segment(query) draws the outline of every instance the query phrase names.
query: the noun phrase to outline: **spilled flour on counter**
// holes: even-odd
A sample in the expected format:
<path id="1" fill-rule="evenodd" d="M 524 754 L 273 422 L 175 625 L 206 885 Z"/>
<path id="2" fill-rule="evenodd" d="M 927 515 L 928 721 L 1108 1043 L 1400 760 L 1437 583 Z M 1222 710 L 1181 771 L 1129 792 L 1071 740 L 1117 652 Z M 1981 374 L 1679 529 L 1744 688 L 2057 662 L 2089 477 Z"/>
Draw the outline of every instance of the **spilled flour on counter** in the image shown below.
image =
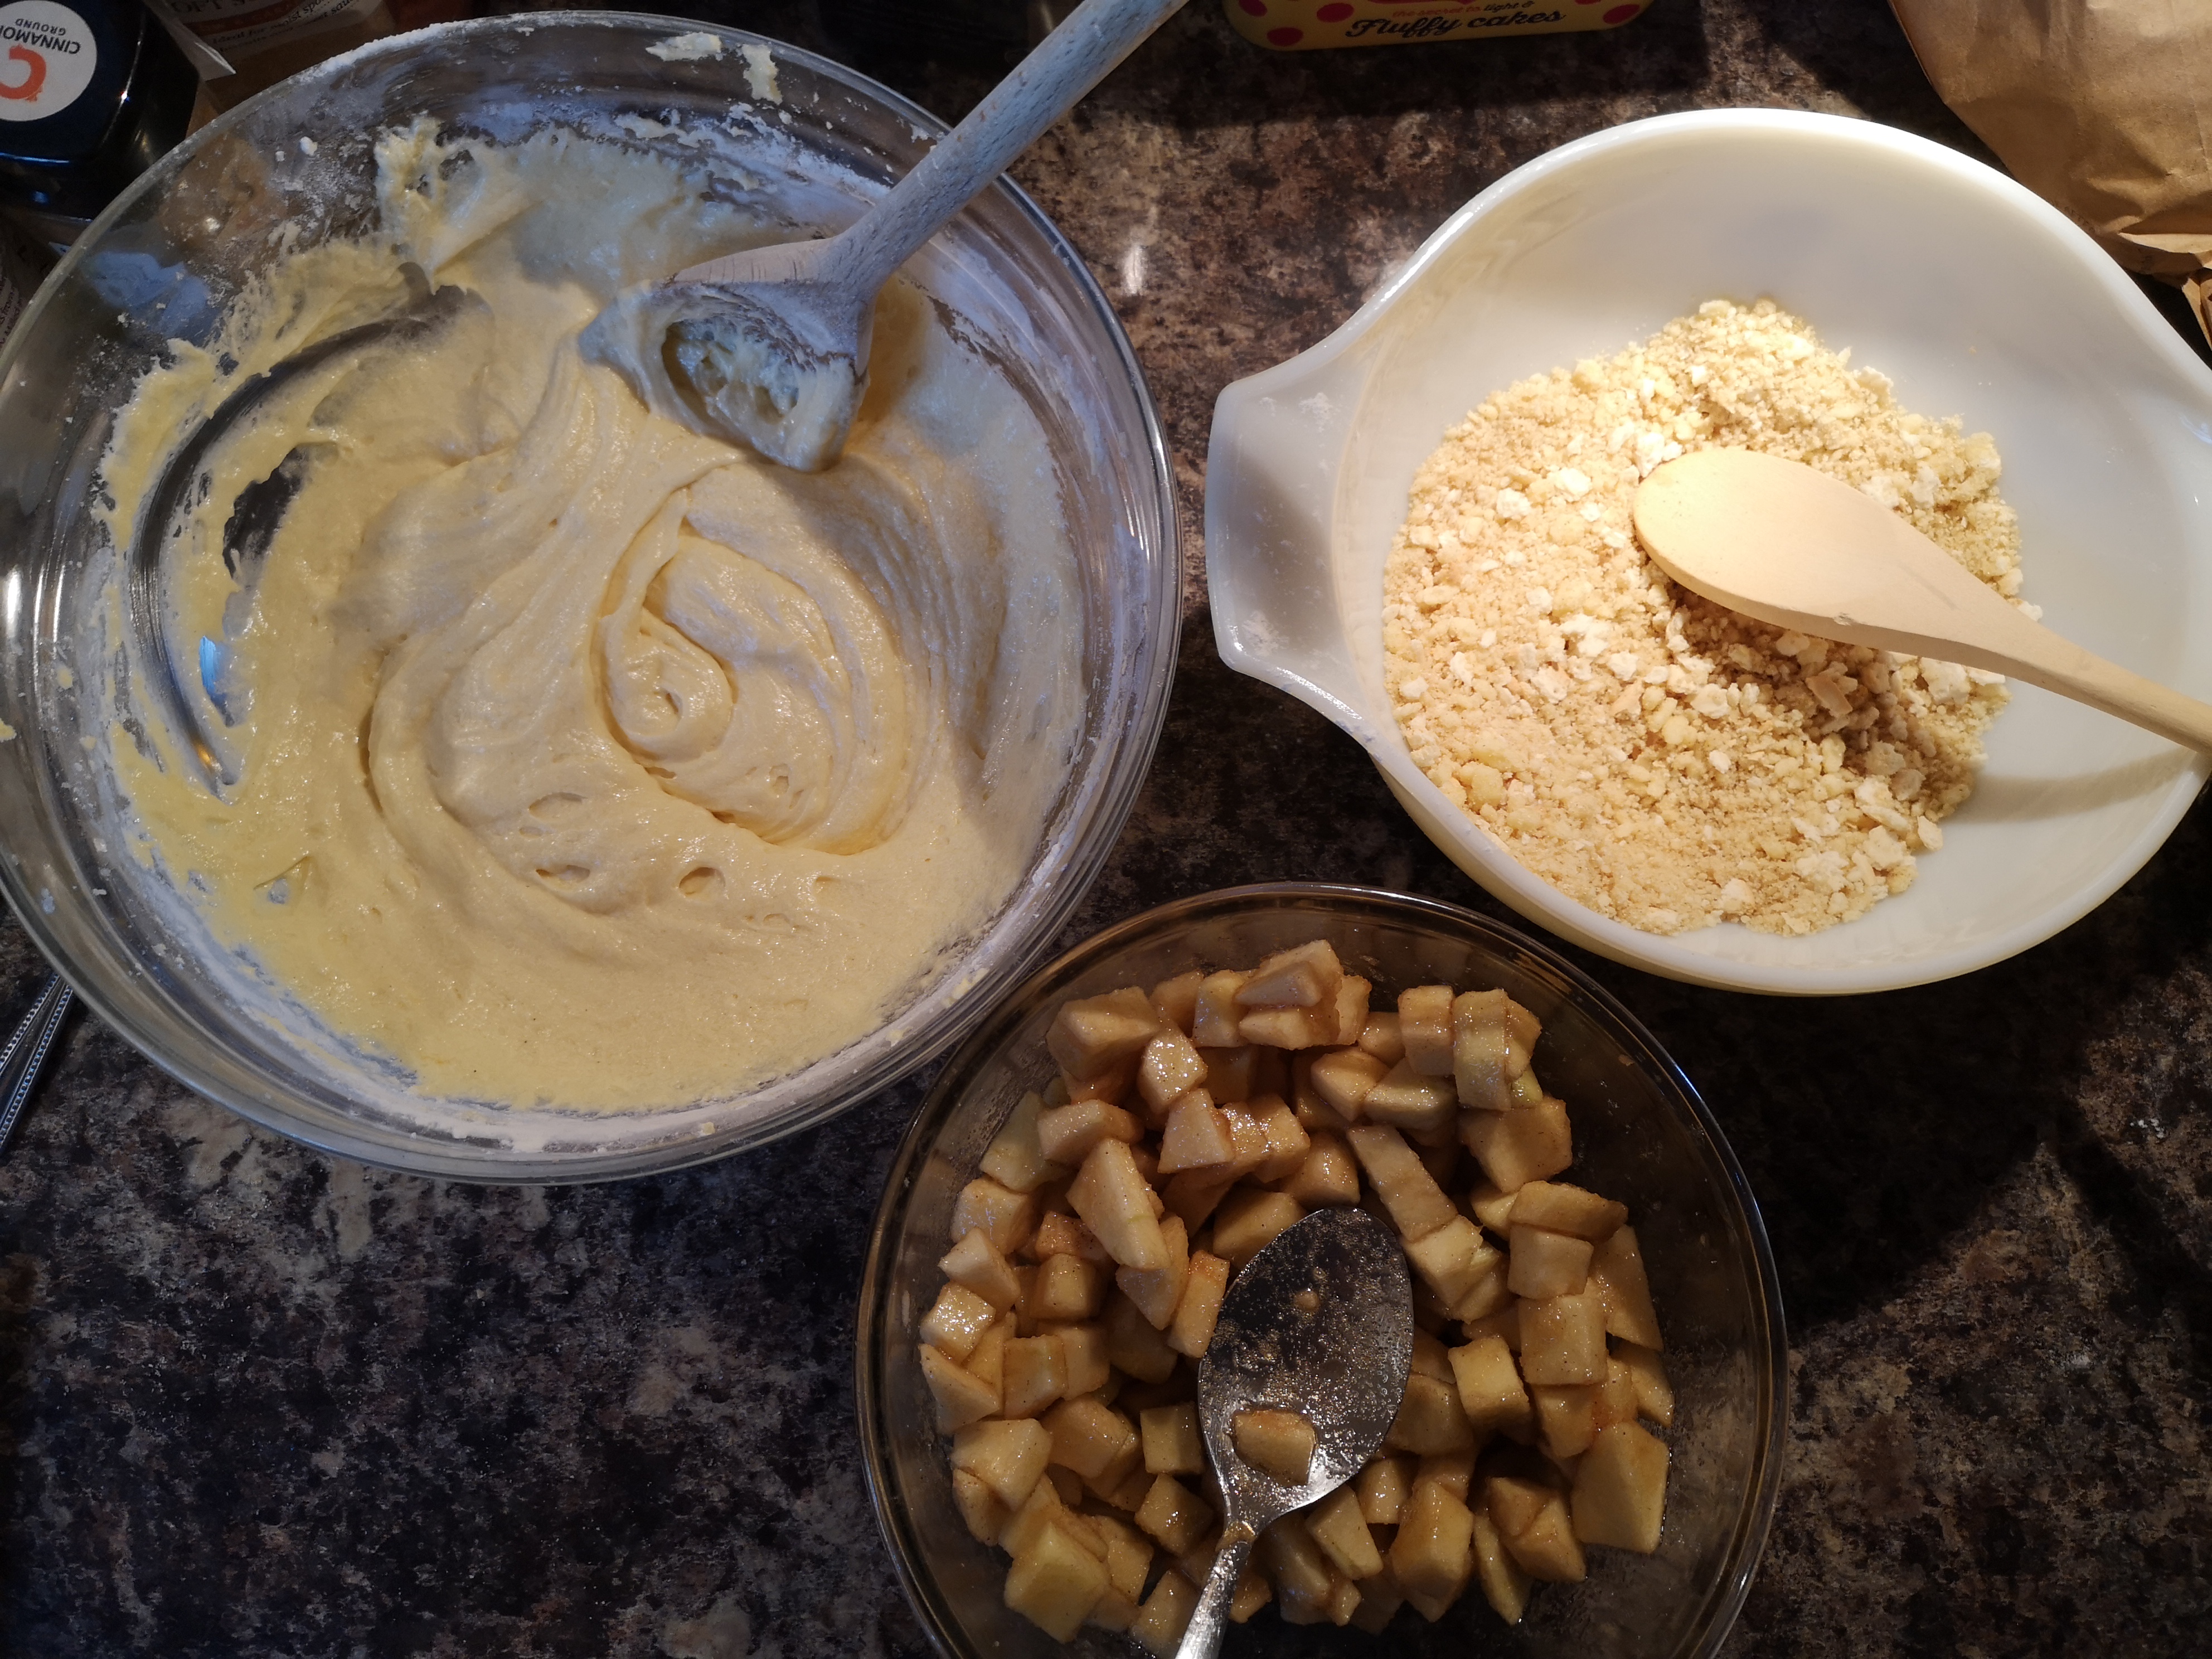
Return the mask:
<path id="1" fill-rule="evenodd" d="M 1415 763 L 1527 867 L 1591 909 L 1647 932 L 1669 934 L 1732 919 L 1763 932 L 1801 934 L 1857 916 L 1913 881 L 1917 854 L 1942 846 L 1941 823 L 1970 795 L 1985 730 L 2008 696 L 2000 677 L 1947 663 L 1824 641 L 1758 623 L 1678 588 L 1646 559 L 1634 540 L 1630 512 L 1639 482 L 1667 460 L 1696 448 L 1740 446 L 1800 461 L 1852 484 L 1893 508 L 2002 596 L 2016 599 L 2021 583 L 2014 517 L 1996 492 L 2001 462 L 1990 438 L 1898 408 L 1885 376 L 1821 348 L 1810 325 L 1774 306 L 1715 301 L 1618 356 L 1529 379 L 1490 398 L 1451 430 L 1419 472 L 1384 574 L 1386 679 Z"/>

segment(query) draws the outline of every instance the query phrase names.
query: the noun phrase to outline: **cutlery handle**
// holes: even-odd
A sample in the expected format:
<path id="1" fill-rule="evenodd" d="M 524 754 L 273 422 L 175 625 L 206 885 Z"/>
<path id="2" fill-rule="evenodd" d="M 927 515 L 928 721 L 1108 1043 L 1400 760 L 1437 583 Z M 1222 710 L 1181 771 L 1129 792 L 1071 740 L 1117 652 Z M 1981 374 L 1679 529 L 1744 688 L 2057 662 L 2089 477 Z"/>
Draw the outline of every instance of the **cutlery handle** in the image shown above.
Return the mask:
<path id="1" fill-rule="evenodd" d="M 1184 0 L 1085 0 L 860 221 L 840 235 L 835 279 L 870 298 L 938 229 L 1182 4 Z"/>
<path id="2" fill-rule="evenodd" d="M 39 1079 L 46 1059 L 72 1002 L 72 993 L 59 975 L 52 975 L 0 1053 L 0 1155 L 4 1153 L 22 1111 Z"/>
<path id="3" fill-rule="evenodd" d="M 1253 1550 L 1255 1540 L 1249 1528 L 1231 1527 L 1227 1533 L 1176 1653 L 1176 1659 L 1213 1659 L 1220 1648 L 1234 1590 Z M 1229 1534 L 1241 1532 L 1242 1535 L 1230 1542 Z"/>
<path id="4" fill-rule="evenodd" d="M 2016 678 L 2073 698 L 2199 751 L 2212 752 L 2212 707 L 2094 655 L 2059 635 L 2011 611 L 2020 627 L 2005 629 L 1988 649 L 1956 652 L 1956 660 Z"/>

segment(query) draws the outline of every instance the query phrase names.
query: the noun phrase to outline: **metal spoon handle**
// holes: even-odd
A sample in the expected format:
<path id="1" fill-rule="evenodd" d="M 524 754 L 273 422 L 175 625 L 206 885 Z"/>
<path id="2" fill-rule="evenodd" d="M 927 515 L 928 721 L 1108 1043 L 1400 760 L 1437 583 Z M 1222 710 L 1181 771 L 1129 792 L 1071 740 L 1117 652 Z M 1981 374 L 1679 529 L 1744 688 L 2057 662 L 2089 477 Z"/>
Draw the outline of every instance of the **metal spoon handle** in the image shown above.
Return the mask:
<path id="1" fill-rule="evenodd" d="M 4 1155 L 23 1109 L 37 1084 L 46 1060 L 73 1000 L 72 993 L 58 975 L 50 979 L 0 1053 L 0 1155 Z"/>
<path id="2" fill-rule="evenodd" d="M 1231 1528 L 1245 1534 L 1231 1542 L 1226 1535 L 1177 1651 L 1176 1659 L 1213 1659 L 1221 1644 L 1235 1589 L 1256 1542 L 1247 1528 Z"/>
<path id="3" fill-rule="evenodd" d="M 839 279 L 870 296 L 948 220 L 1182 4 L 1184 0 L 1086 0 L 1062 21 L 859 222 L 841 234 L 834 260 Z"/>

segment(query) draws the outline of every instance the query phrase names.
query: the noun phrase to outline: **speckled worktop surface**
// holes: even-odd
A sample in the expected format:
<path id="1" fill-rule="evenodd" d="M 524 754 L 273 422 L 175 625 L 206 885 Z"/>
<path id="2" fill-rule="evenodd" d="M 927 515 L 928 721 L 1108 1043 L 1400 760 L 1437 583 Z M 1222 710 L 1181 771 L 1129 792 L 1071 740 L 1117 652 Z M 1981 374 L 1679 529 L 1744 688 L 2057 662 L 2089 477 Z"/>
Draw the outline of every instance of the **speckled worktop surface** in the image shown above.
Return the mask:
<path id="1" fill-rule="evenodd" d="M 819 1659 L 924 1652 L 870 1514 L 852 1433 L 853 1310 L 866 1226 L 914 1086 L 769 1150 L 667 1178 L 568 1191 L 454 1188 L 333 1163 L 238 1121 L 167 1080 L 94 1021 L 78 1019 L 0 1182 L 0 1649 L 25 1659 L 478 1656 Z M 1928 990 L 1847 1001 L 1789 1004 L 1698 991 L 1586 958 L 1703 1088 L 1765 1206 L 1790 1319 L 1790 1433 L 1772 1540 L 1728 1652 L 1743 1656 L 2212 1653 L 2212 810 L 2202 805 L 2126 890 L 2068 933 L 2002 966 Z M 1015 169 L 1090 260 L 1127 323 L 1163 410 L 1182 488 L 1191 607 L 1170 729 L 1135 817 L 1068 938 L 1166 898 L 1260 878 L 1318 878 L 1410 889 L 1503 914 L 1412 830 L 1352 744 L 1313 714 L 1218 665 L 1206 613 L 1196 538 L 1210 410 L 1220 386 L 1312 343 L 1469 195 L 1547 147 L 1625 118 L 1698 106 L 1765 104 L 1862 113 L 1981 152 L 1934 97 L 1880 0 L 1670 0 L 1617 34 L 1281 58 L 1243 45 L 1209 0 L 1198 0 Z M 988 77 L 908 61 L 873 67 L 942 114 L 963 111 Z M 811 7 L 707 2 L 696 15 L 819 46 Z M 11 922 L 0 931 L 0 1013 L 24 1005 L 41 969 Z"/>

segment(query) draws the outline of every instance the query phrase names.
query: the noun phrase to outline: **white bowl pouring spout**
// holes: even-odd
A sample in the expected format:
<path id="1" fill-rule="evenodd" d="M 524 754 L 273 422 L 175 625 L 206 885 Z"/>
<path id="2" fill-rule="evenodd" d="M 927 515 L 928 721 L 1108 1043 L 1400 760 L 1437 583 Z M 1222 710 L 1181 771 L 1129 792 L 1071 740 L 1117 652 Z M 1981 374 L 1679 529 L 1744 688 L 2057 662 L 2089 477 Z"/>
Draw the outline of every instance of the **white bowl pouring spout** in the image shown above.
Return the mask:
<path id="1" fill-rule="evenodd" d="M 2051 626 L 2098 654 L 2200 699 L 2212 689 L 2212 376 L 2106 255 L 2055 210 L 1996 171 L 1929 142 L 1865 121 L 1788 112 L 1732 110 L 1656 118 L 1597 133 L 1517 169 L 1462 208 L 1340 330 L 1299 357 L 1227 387 L 1217 404 L 1209 460 L 1206 549 L 1218 647 L 1229 665 L 1301 698 L 1359 739 L 1419 826 L 1474 878 L 1524 916 L 1605 957 L 1692 983 L 1793 995 L 1894 989 L 1979 969 L 2051 937 L 2103 901 L 2150 858 L 2212 774 L 2208 758 L 2022 684 L 1988 736 L 1988 765 L 1911 888 L 1857 921 L 1795 939 L 1727 924 L 1668 937 L 1641 933 L 1578 904 L 1524 868 L 1414 767 L 1384 692 L 1381 611 L 1383 563 L 1416 471 L 1449 427 L 1488 394 L 1529 375 L 1620 349 L 1709 300 L 1772 298 L 1893 380 L 1903 406 L 1992 433 L 2006 467 L 2001 489 L 2020 516 L 2025 589 Z"/>

